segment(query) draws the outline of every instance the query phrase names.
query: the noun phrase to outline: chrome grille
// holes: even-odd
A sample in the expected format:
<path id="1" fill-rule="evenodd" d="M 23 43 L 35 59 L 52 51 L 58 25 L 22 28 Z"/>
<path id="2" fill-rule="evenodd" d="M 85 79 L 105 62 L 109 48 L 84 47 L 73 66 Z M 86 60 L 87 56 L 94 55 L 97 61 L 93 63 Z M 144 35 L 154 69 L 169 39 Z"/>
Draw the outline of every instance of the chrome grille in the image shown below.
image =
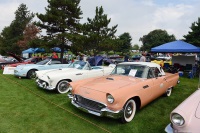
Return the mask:
<path id="1" fill-rule="evenodd" d="M 43 83 L 45 82 L 48 87 L 49 84 L 43 80 L 39 79 L 38 78 L 38 83 L 42 84 Z"/>
<path id="2" fill-rule="evenodd" d="M 103 108 L 107 107 L 103 104 L 89 99 L 83 97 L 79 95 L 75 95 L 74 102 L 76 102 L 79 106 L 83 106 L 82 107 L 87 109 L 93 111 L 100 113 L 102 108 Z"/>

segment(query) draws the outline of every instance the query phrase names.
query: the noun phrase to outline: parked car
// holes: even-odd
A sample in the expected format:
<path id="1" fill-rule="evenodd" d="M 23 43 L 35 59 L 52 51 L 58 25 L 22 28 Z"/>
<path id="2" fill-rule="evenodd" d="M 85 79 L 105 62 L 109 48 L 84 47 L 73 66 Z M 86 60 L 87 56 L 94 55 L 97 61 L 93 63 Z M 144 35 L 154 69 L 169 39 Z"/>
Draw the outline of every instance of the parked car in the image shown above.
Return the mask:
<path id="1" fill-rule="evenodd" d="M 161 60 L 161 59 L 164 60 L 170 60 L 171 58 L 171 56 L 166 54 L 167 55 L 161 55 L 157 57 L 156 58 L 156 59 Z"/>
<path id="2" fill-rule="evenodd" d="M 46 58 L 46 59 L 39 62 L 35 64 L 28 64 L 18 65 L 14 70 L 14 76 L 19 77 L 26 77 L 30 79 L 33 78 L 35 78 L 36 74 L 35 72 L 41 70 L 53 69 L 60 68 L 65 68 L 69 66 L 70 65 L 66 62 L 62 63 L 60 59 L 50 58 Z"/>
<path id="3" fill-rule="evenodd" d="M 2 69 L 4 69 L 4 67 L 15 67 L 19 65 L 26 64 L 34 64 L 42 60 L 42 58 L 40 57 L 33 57 L 28 59 L 27 59 L 21 62 L 16 63 L 18 62 L 14 63 L 8 64 L 3 67 Z"/>
<path id="4" fill-rule="evenodd" d="M 71 103 L 76 107 L 86 112 L 99 116 L 104 116 L 119 119 L 124 123 L 130 122 L 134 118 L 136 111 L 155 99 L 162 95 L 170 96 L 173 88 L 179 81 L 179 77 L 178 73 L 173 74 L 171 73 L 165 73 L 161 67 L 158 64 L 149 62 L 125 62 L 117 65 L 111 74 L 111 75 L 98 78 L 88 79 L 72 82 L 70 83 L 69 88 L 72 92 L 68 95 L 71 100 Z"/>
<path id="5" fill-rule="evenodd" d="M 169 63 L 169 65 L 172 65 L 172 61 L 171 60 L 159 59 L 154 59 L 156 60 L 152 60 L 151 62 L 159 64 L 162 68 L 163 67 L 165 63 Z"/>
<path id="6" fill-rule="evenodd" d="M 3 67 L 9 64 L 12 64 L 22 62 L 24 61 L 22 58 L 12 53 L 7 53 L 12 57 L 3 57 L 3 60 L 0 61 L 0 69 L 1 69 L 5 68 Z"/>
<path id="7" fill-rule="evenodd" d="M 124 57 L 122 56 L 111 56 L 103 59 L 103 63 L 104 65 L 117 64 L 123 62 L 124 62 Z"/>
<path id="8" fill-rule="evenodd" d="M 197 90 L 185 100 L 177 107 L 171 112 L 170 117 L 171 123 L 166 126 L 165 130 L 167 133 L 182 132 L 187 133 L 196 133 L 200 132 L 200 125 L 199 127 L 200 121 L 200 89 Z"/>
<path id="9" fill-rule="evenodd" d="M 93 66 L 91 67 L 89 63 L 84 61 L 76 61 L 74 62 L 68 66 L 68 68 L 59 69 L 49 70 L 37 71 L 36 74 L 36 78 L 37 76 L 36 82 L 38 86 L 44 89 L 51 90 L 56 90 L 60 93 L 66 93 L 69 91 L 68 86 L 69 82 L 75 81 L 88 78 L 97 77 L 108 75 L 111 73 L 114 68 L 112 65 L 108 66 Z"/>

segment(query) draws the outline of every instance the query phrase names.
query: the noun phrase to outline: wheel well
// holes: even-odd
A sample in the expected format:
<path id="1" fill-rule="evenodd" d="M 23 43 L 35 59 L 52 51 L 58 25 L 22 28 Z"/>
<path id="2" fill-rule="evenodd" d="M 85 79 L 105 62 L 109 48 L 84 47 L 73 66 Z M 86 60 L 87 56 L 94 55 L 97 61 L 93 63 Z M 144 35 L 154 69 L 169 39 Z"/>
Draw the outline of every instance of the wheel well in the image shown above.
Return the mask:
<path id="1" fill-rule="evenodd" d="M 64 79 L 60 80 L 57 84 L 56 87 L 56 89 L 58 85 L 61 81 L 65 81 L 72 82 L 72 80 L 70 79 Z"/>
<path id="2" fill-rule="evenodd" d="M 62 79 L 67 81 L 69 82 L 72 82 L 72 80 L 70 79 Z"/>
<path id="3" fill-rule="evenodd" d="M 28 73 L 32 70 L 39 71 L 36 69 L 30 69 L 27 73 L 26 77 L 27 75 L 28 77 Z"/>
<path id="4" fill-rule="evenodd" d="M 135 100 L 136 104 L 136 109 L 139 110 L 141 106 L 141 101 L 139 97 L 140 96 L 136 96 L 131 98 L 131 99 Z"/>

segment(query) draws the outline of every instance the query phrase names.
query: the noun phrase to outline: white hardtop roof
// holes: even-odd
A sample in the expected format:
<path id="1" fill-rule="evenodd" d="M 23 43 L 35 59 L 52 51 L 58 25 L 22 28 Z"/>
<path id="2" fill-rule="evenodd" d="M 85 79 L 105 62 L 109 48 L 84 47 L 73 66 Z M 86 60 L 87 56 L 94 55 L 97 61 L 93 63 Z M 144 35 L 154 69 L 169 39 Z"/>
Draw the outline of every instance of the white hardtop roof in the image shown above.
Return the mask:
<path id="1" fill-rule="evenodd" d="M 156 67 L 160 68 L 160 65 L 157 64 L 152 62 L 123 62 L 118 64 L 136 64 L 145 65 L 151 67 Z"/>

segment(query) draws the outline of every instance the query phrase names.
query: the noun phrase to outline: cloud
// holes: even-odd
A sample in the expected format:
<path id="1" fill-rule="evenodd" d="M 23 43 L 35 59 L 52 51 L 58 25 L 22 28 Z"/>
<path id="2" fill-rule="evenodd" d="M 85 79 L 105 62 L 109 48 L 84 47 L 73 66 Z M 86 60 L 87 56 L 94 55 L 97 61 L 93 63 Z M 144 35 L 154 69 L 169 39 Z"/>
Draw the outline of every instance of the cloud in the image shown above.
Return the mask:
<path id="1" fill-rule="evenodd" d="M 17 10 L 17 3 L 13 3 L 9 4 L 10 3 L 6 3 L 4 4 L 0 4 L 0 10 L 1 8 L 0 17 L 0 30 L 2 30 L 5 26 L 9 26 L 15 16 L 14 12 Z"/>
<path id="2" fill-rule="evenodd" d="M 130 33 L 132 40 L 132 44 L 137 44 L 141 45 L 141 42 L 139 42 L 139 38 L 143 36 L 156 29 L 166 30 L 170 35 L 173 34 L 175 35 L 177 39 L 182 39 L 184 34 L 185 36 L 190 29 L 191 24 L 198 19 L 200 10 L 200 1 L 198 0 L 164 0 L 81 0 L 80 5 L 83 12 L 81 23 L 86 22 L 88 17 L 94 19 L 96 6 L 103 6 L 104 12 L 111 20 L 109 27 L 116 25 L 118 25 L 117 30 L 117 34 L 115 35 L 120 35 L 126 32 Z M 14 18 L 15 17 L 14 13 L 17 9 L 21 3 L 27 4 L 28 9 L 32 12 L 45 13 L 45 7 L 47 7 L 47 1 L 43 0 L 1 0 L 0 3 L 1 12 L 0 13 L 0 30 L 9 25 Z"/>

